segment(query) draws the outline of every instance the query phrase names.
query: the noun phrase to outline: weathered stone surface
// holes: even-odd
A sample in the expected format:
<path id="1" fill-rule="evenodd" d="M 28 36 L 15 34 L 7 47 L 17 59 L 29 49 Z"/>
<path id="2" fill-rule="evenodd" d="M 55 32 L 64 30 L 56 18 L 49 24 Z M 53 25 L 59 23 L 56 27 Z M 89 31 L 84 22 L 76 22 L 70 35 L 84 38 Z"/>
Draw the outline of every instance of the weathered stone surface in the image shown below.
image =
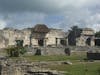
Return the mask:
<path id="1" fill-rule="evenodd" d="M 0 60 L 0 71 L 1 75 L 31 75 L 38 74 L 36 75 L 40 74 L 45 75 L 51 75 L 49 74 L 56 75 L 65 75 L 65 72 L 61 71 L 53 70 L 42 68 L 41 63 L 35 62 L 37 63 L 30 62 L 25 59 L 18 60 L 6 59 L 8 60 L 3 61 L 5 60 Z M 40 64 L 38 66 L 34 65 L 36 64 Z"/>
<path id="2" fill-rule="evenodd" d="M 35 29 L 33 28 L 28 28 L 20 30 L 11 28 L 6 28 L 2 30 L 0 30 L 0 48 L 8 47 L 10 45 L 14 45 L 16 44 L 15 40 L 23 40 L 24 42 L 24 46 L 26 45 L 30 45 L 34 47 L 45 46 L 43 47 L 48 46 L 53 46 L 51 47 L 59 46 L 57 47 L 62 46 L 67 46 L 68 44 L 68 40 L 69 42 L 68 38 L 69 34 L 70 33 L 62 31 L 61 29 L 57 29 L 47 28 L 48 30 L 48 32 L 43 32 L 46 30 L 41 29 L 41 32 L 36 32 L 32 31 Z M 76 38 L 76 46 L 85 46 L 90 45 L 88 46 L 92 46 L 96 45 L 94 43 L 94 31 L 92 29 L 88 28 L 83 28 L 80 37 Z M 41 28 L 41 25 L 39 25 L 40 27 L 38 28 Z M 74 36 L 69 37 L 71 38 Z M 44 26 L 43 24 L 42 26 Z"/>
<path id="3" fill-rule="evenodd" d="M 76 45 L 77 46 L 95 46 L 94 35 L 94 30 L 93 30 L 90 28 L 83 28 L 82 32 L 80 36 L 81 37 L 76 38 L 76 42 L 77 40 Z"/>
<path id="4" fill-rule="evenodd" d="M 39 33 L 31 32 L 31 29 L 27 29 L 19 30 L 10 28 L 6 28 L 0 31 L 0 48 L 2 48 L 6 47 L 10 45 L 15 45 L 16 44 L 15 40 L 23 40 L 24 41 L 24 45 L 30 45 L 30 36 L 31 38 L 32 46 L 39 46 L 39 41 L 37 40 L 42 39 L 43 39 L 43 45 L 45 46 L 57 44 L 56 43 L 56 38 L 59 38 L 58 42 L 57 43 L 58 44 L 60 44 L 59 40 L 60 42 L 60 38 L 66 38 L 64 37 L 66 36 L 65 33 L 58 29 L 59 30 L 55 29 L 50 29 L 50 31 L 49 32 L 45 34 L 43 33 Z M 32 37 L 31 35 L 32 33 Z"/>

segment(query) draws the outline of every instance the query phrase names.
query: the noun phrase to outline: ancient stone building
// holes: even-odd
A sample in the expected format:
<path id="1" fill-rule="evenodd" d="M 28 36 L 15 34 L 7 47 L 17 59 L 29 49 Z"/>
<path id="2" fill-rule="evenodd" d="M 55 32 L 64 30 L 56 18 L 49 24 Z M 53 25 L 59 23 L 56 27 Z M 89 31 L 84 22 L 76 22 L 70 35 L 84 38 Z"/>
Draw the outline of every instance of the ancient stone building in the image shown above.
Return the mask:
<path id="1" fill-rule="evenodd" d="M 33 28 L 28 28 L 21 30 L 10 28 L 6 28 L 0 31 L 0 42 L 1 40 L 0 45 L 1 43 L 0 48 L 2 48 L 7 47 L 11 45 L 16 45 L 16 41 L 14 40 L 22 40 L 24 41 L 24 45 L 23 43 L 24 47 L 26 45 L 30 45 L 34 47 L 41 46 L 52 46 L 63 45 L 67 45 L 66 34 L 66 33 L 59 29 L 55 29 L 49 28 L 45 25 L 43 24 L 38 24 Z"/>
<path id="2" fill-rule="evenodd" d="M 80 46 L 94 46 L 95 45 L 94 36 L 94 31 L 90 28 L 84 28 L 82 31 L 81 36 L 75 40 L 77 40 L 77 45 Z"/>
<path id="3" fill-rule="evenodd" d="M 77 34 L 79 34 L 79 35 L 75 37 L 75 35 L 78 35 L 74 33 L 73 32 L 70 36 L 69 34 L 69 38 L 68 41 L 69 39 L 69 44 L 73 45 L 74 46 L 95 46 L 95 42 L 94 37 L 95 39 L 94 34 L 94 30 L 93 30 L 90 28 L 82 28 L 81 32 Z"/>
<path id="4" fill-rule="evenodd" d="M 75 39 L 72 34 L 71 37 L 67 32 L 62 31 L 61 29 L 57 29 L 49 28 L 45 25 L 43 24 L 37 24 L 35 27 L 31 28 L 26 28 L 21 30 L 10 28 L 6 28 L 2 30 L 0 30 L 0 48 L 8 47 L 8 46 L 12 45 L 16 45 L 16 41 L 14 40 L 22 40 L 24 41 L 24 45 L 23 43 L 24 47 L 25 45 L 34 47 L 43 46 L 43 47 L 48 46 L 64 46 L 71 45 L 67 42 L 70 40 L 72 40 L 67 38 L 69 37 L 68 36 L 70 36 L 70 37 L 71 38 L 74 38 L 74 40 L 76 41 L 75 44 L 77 46 L 85 46 L 89 45 L 90 46 L 94 46 L 94 31 L 92 29 L 88 28 L 86 28 L 82 29 L 82 31 L 79 37 L 76 38 Z"/>
<path id="5" fill-rule="evenodd" d="M 37 24 L 39 25 L 37 25 L 32 29 L 31 38 L 31 42 L 33 46 L 52 46 L 63 45 L 67 45 L 66 35 L 67 37 L 66 33 L 59 29 L 54 29 L 46 27 L 48 26 Z"/>

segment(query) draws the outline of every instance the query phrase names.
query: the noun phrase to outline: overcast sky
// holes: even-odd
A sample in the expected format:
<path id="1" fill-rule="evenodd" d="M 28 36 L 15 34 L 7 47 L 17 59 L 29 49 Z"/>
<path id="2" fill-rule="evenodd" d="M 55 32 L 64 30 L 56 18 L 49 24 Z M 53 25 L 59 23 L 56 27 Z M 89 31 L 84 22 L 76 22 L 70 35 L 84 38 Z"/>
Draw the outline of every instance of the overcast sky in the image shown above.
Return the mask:
<path id="1" fill-rule="evenodd" d="M 49 27 L 58 28 L 60 28 L 67 31 L 71 26 L 76 25 L 80 26 L 81 27 L 90 27 L 96 30 L 96 31 L 100 30 L 100 0 L 0 0 L 0 27 L 1 29 L 7 27 L 11 27 L 20 29 L 30 27 L 34 27 L 34 25 L 39 24 L 45 24 Z"/>

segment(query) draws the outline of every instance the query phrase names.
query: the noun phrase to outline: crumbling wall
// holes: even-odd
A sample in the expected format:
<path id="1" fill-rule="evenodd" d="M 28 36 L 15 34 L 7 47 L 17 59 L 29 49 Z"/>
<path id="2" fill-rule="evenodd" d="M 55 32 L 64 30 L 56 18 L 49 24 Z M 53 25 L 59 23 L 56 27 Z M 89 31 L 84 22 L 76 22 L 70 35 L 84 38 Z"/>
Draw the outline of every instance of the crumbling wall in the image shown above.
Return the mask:
<path id="1" fill-rule="evenodd" d="M 95 39 L 94 35 L 94 31 L 90 28 L 84 28 L 82 31 L 81 35 L 79 36 L 81 37 L 76 38 L 76 46 L 95 46 L 95 42 L 94 37 Z"/>
<path id="2" fill-rule="evenodd" d="M 66 33 L 59 29 L 51 29 L 50 32 L 47 33 L 46 38 L 48 38 L 46 41 L 48 42 L 45 44 L 50 45 L 56 45 L 56 41 L 59 46 L 60 44 L 60 39 L 63 38 L 64 38 L 68 35 L 64 34 Z M 58 38 L 57 40 L 55 39 Z"/>

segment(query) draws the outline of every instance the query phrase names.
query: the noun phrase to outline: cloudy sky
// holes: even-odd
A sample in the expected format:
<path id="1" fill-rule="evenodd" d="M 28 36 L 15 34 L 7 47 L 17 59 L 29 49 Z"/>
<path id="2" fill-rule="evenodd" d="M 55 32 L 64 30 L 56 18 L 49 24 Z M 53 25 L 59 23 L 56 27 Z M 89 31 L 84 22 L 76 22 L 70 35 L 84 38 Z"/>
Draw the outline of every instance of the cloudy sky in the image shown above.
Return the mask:
<path id="1" fill-rule="evenodd" d="M 74 25 L 77 25 L 81 27 L 90 27 L 96 30 L 96 31 L 100 30 L 100 0 L 0 0 L 0 29 L 7 27 L 11 27 L 20 29 L 30 27 L 34 27 L 34 25 L 39 24 L 45 24 L 49 27 L 58 28 L 60 28 L 66 31 L 71 27 Z"/>

